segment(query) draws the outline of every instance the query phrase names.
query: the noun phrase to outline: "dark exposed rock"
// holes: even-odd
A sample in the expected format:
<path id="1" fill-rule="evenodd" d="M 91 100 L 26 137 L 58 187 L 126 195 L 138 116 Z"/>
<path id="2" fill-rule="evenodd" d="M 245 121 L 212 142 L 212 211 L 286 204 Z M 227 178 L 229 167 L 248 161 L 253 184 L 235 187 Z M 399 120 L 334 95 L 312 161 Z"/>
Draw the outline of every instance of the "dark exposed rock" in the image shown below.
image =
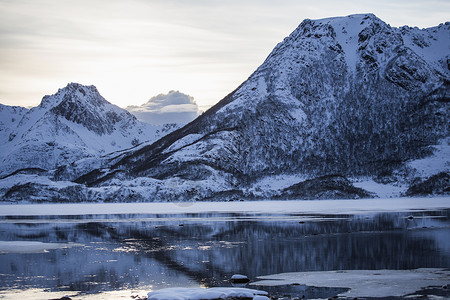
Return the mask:
<path id="1" fill-rule="evenodd" d="M 361 188 L 354 187 L 348 179 L 338 175 L 330 175 L 304 181 L 291 186 L 283 190 L 279 198 L 296 199 L 342 199 L 365 198 L 370 198 L 374 196 Z"/>
<path id="2" fill-rule="evenodd" d="M 115 124 L 123 120 L 127 120 L 127 122 L 136 122 L 136 118 L 125 110 L 121 111 L 121 116 L 116 111 L 110 110 L 105 111 L 106 107 L 104 106 L 111 104 L 102 97 L 94 86 L 84 86 L 75 83 L 71 83 L 64 89 L 69 90 L 64 94 L 63 99 L 59 104 L 51 108 L 50 111 L 56 115 L 61 116 L 70 121 L 77 123 L 94 132 L 100 135 L 107 134 L 111 134 L 115 129 Z M 81 93 L 82 97 L 77 94 L 77 92 Z M 90 92 L 87 94 L 86 89 Z"/>
<path id="3" fill-rule="evenodd" d="M 406 196 L 412 196 L 435 195 L 446 195 L 450 194 L 450 174 L 446 172 L 442 172 L 432 176 L 423 181 L 412 185 L 406 192 Z"/>

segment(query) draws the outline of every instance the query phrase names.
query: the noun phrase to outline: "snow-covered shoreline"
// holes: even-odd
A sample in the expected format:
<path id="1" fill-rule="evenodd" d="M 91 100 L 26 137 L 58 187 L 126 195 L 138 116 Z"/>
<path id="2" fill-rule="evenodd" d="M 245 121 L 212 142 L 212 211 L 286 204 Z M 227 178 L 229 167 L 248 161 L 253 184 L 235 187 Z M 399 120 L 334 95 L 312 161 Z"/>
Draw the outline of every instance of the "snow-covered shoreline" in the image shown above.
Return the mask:
<path id="1" fill-rule="evenodd" d="M 361 214 L 383 212 L 392 212 L 425 211 L 450 208 L 450 197 L 428 197 L 373 199 L 343 200 L 301 200 L 279 201 L 255 201 L 233 202 L 183 202 L 177 203 L 173 202 L 163 203 L 98 203 L 54 204 L 0 204 L 0 216 L 35 216 L 44 215 L 61 216 L 65 215 L 126 214 L 172 214 L 218 212 L 234 212 L 262 214 L 272 213 L 277 214 L 291 214 L 295 213 L 314 214 Z"/>

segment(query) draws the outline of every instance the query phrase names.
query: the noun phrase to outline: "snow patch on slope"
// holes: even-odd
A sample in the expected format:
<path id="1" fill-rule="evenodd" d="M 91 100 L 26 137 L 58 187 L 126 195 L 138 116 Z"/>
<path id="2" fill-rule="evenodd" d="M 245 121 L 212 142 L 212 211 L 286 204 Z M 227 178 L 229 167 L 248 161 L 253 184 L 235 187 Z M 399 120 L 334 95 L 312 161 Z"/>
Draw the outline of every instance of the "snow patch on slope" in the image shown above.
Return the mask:
<path id="1" fill-rule="evenodd" d="M 363 19 L 368 15 L 361 14 L 356 15 L 351 15 L 347 17 L 335 18 L 331 18 L 319 20 L 315 22 L 326 23 L 333 27 L 336 34 L 336 39 L 339 44 L 344 52 L 344 57 L 349 71 L 356 75 L 356 66 L 358 61 L 358 57 L 357 51 L 359 46 L 358 43 L 358 35 L 363 29 L 367 27 L 368 23 L 363 22 Z"/>
<path id="2" fill-rule="evenodd" d="M 450 36 L 449 32 L 450 28 L 450 22 L 446 22 L 445 24 L 440 24 L 439 26 L 423 29 L 422 30 L 416 27 L 412 28 L 412 27 L 405 26 L 400 29 L 403 34 L 403 39 L 406 46 L 414 50 L 421 58 L 444 74 L 450 77 L 450 71 L 448 67 L 448 60 L 450 57 Z"/>
<path id="3" fill-rule="evenodd" d="M 275 175 L 273 176 L 267 176 L 257 181 L 248 191 L 248 192 L 252 193 L 257 196 L 268 196 L 278 194 L 282 190 L 307 179 L 307 177 L 299 175 Z"/>
<path id="4" fill-rule="evenodd" d="M 441 172 L 450 172 L 450 138 L 446 138 L 438 145 L 433 146 L 434 150 L 432 155 L 428 157 L 421 159 L 411 161 L 406 164 L 414 170 L 419 177 L 426 178 Z"/>
<path id="5" fill-rule="evenodd" d="M 409 187 L 405 185 L 393 184 L 384 184 L 378 183 L 370 179 L 364 180 L 358 180 L 352 184 L 356 187 L 361 188 L 376 195 L 381 198 L 394 198 L 399 197 L 406 192 Z"/>

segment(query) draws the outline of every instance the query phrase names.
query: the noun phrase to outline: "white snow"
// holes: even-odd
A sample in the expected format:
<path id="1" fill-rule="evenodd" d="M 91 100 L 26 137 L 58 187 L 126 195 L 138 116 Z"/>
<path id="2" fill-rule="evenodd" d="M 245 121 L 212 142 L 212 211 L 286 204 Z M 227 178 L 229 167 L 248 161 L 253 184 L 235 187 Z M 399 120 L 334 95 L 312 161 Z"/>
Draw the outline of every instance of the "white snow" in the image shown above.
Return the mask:
<path id="1" fill-rule="evenodd" d="M 267 292 L 244 288 L 207 288 L 209 289 L 201 288 L 168 288 L 148 293 L 148 300 L 197 300 L 220 299 L 225 299 L 228 297 L 233 297 L 250 298 L 254 299 L 259 296 L 267 295 Z M 256 298 L 257 299 L 263 300 L 260 298 Z"/>
<path id="2" fill-rule="evenodd" d="M 22 107 L 16 106 L 9 106 L 0 104 L 0 144 L 4 144 L 8 142 L 11 133 L 14 128 L 20 121 L 26 113 L 27 113 L 28 109 Z"/>
<path id="3" fill-rule="evenodd" d="M 423 59 L 445 74 L 449 75 L 450 73 L 448 69 L 446 61 L 439 61 L 446 57 L 448 58 L 450 53 L 450 39 L 449 32 L 450 24 L 446 23 L 438 26 L 424 29 L 405 27 L 399 29 L 404 31 L 404 35 L 403 39 L 406 46 L 412 49 Z"/>
<path id="4" fill-rule="evenodd" d="M 299 175 L 274 175 L 272 176 L 267 176 L 261 179 L 253 185 L 252 189 L 276 190 L 280 190 L 286 188 L 295 184 L 303 181 L 307 179 L 306 177 Z"/>
<path id="5" fill-rule="evenodd" d="M 202 136 L 201 134 L 189 134 L 178 140 L 169 147 L 162 152 L 165 153 L 166 153 L 181 149 L 182 148 L 194 143 L 199 140 Z"/>
<path id="6" fill-rule="evenodd" d="M 0 160 L 1 166 L 0 175 L 6 175 L 18 169 L 24 168 L 37 167 L 45 169 L 51 169 L 85 157 L 96 156 L 132 147 L 136 142 L 155 141 L 164 133 L 164 126 L 156 126 L 136 121 L 127 111 L 109 103 L 102 97 L 94 87 L 86 87 L 75 84 L 70 84 L 65 88 L 60 90 L 54 95 L 44 97 L 40 105 L 29 110 L 6 106 L 1 107 L 0 114 L 6 121 L 0 121 Z M 64 117 L 55 113 L 50 109 L 61 103 L 68 94 L 72 95 L 78 101 L 84 105 L 87 112 L 104 117 L 106 119 L 112 115 L 118 117 L 119 121 L 115 123 L 112 131 L 99 134 L 81 124 L 68 120 Z M 86 95 L 81 95 L 78 86 L 86 91 Z M 92 104 L 92 99 L 100 101 L 102 104 Z M 7 130 L 1 133 L 3 125 L 7 126 Z M 13 122 L 10 119 L 21 117 Z"/>
<path id="7" fill-rule="evenodd" d="M 234 114 L 238 113 L 242 113 L 242 107 L 248 110 L 253 109 L 259 102 L 267 97 L 268 93 L 268 84 L 265 79 L 263 75 L 254 75 L 258 73 L 256 72 L 248 79 L 247 84 L 240 87 L 235 94 L 235 100 L 218 110 L 217 115 L 223 114 L 226 115 L 230 113 Z"/>
<path id="8" fill-rule="evenodd" d="M 411 161 L 406 164 L 415 171 L 417 175 L 423 178 L 429 177 L 433 175 L 437 174 L 441 172 L 450 172 L 450 138 L 445 138 L 447 139 L 442 140 L 440 144 L 433 147 L 434 148 L 433 155 L 425 158 Z"/>
<path id="9" fill-rule="evenodd" d="M 403 270 L 353 270 L 331 271 L 287 273 L 257 277 L 262 280 L 250 284 L 252 285 L 265 286 L 273 286 L 295 284 L 300 284 L 309 286 L 346 287 L 352 290 L 339 295 L 347 297 L 378 297 L 401 296 L 412 293 L 428 286 L 442 286 L 449 283 L 450 271 L 444 269 L 431 268 L 427 269 Z"/>
<path id="10" fill-rule="evenodd" d="M 266 96 L 268 92 L 267 91 L 267 84 L 265 78 L 262 76 L 260 76 L 257 81 L 257 87 L 258 95 L 262 96 L 260 97 L 264 97 Z"/>
<path id="11" fill-rule="evenodd" d="M 361 14 L 357 14 L 355 15 L 351 15 L 347 17 L 340 17 L 318 20 L 316 22 L 328 23 L 333 27 L 336 34 L 336 39 L 339 44 L 344 52 L 344 57 L 349 71 L 356 75 L 356 68 L 358 56 L 357 51 L 359 46 L 358 43 L 358 34 L 369 24 L 365 23 L 362 23 L 362 19 L 367 15 Z"/>
<path id="12" fill-rule="evenodd" d="M 79 185 L 73 182 L 67 181 L 51 181 L 48 177 L 31 174 L 22 174 L 18 173 L 18 174 L 13 175 L 1 180 L 0 181 L 0 191 L 3 189 L 8 189 L 12 187 L 17 184 L 25 184 L 30 183 L 50 186 L 58 188 L 64 188 L 70 186 L 74 186 Z"/>
<path id="13" fill-rule="evenodd" d="M 47 243 L 35 241 L 0 241 L 0 254 L 9 253 L 38 253 L 47 252 L 48 250 L 66 248 L 76 246 L 78 246 L 78 244 L 69 243 L 71 244 L 63 243 Z"/>
<path id="14" fill-rule="evenodd" d="M 300 200 L 286 201 L 256 201 L 234 202 L 192 202 L 190 206 L 181 206 L 176 203 L 98 203 L 90 204 L 86 203 L 74 204 L 0 204 L 0 216 L 60 215 L 107 214 L 172 214 L 191 213 L 224 212 L 256 213 L 289 214 L 301 213 L 306 214 L 363 214 L 381 212 L 398 212 L 425 211 L 450 208 L 450 197 L 446 197 L 428 197 L 406 198 L 372 199 L 344 200 L 312 200 L 304 201 Z"/>
<path id="15" fill-rule="evenodd" d="M 89 294 L 80 294 L 76 291 L 54 291 L 50 289 L 31 288 L 29 289 L 4 289 L 0 290 L 0 299 L 17 300 L 21 300 L 25 299 L 30 300 L 55 299 L 60 299 L 64 297 L 64 296 L 68 296 L 72 299 L 81 299 L 85 300 L 88 299 L 95 300 L 128 299 L 145 299 L 148 290 L 126 290 L 110 291 L 106 291 L 97 293 Z"/>
<path id="16" fill-rule="evenodd" d="M 356 187 L 361 188 L 376 195 L 381 198 L 391 198 L 400 197 L 409 187 L 405 185 L 393 184 L 384 184 L 378 183 L 371 179 L 361 180 L 352 183 Z"/>

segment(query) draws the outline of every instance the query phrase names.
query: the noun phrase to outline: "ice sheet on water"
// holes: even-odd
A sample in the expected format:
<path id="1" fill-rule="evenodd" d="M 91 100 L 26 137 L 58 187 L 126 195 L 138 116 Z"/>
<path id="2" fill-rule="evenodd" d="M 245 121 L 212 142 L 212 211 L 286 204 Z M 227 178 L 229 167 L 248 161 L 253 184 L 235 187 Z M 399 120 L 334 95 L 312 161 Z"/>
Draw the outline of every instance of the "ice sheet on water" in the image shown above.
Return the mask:
<path id="1" fill-rule="evenodd" d="M 261 296 L 267 295 L 267 292 L 256 290 L 244 288 L 207 288 L 209 289 L 201 288 L 168 288 L 148 293 L 148 300 L 196 300 L 221 299 L 236 298 L 240 298 L 263 299 Z"/>
<path id="2" fill-rule="evenodd" d="M 0 241 L 0 254 L 5 253 L 38 253 L 45 252 L 49 250 L 65 248 L 76 246 L 79 244 L 69 243 L 71 244 L 65 243 L 47 243 L 35 241 Z"/>
<path id="3" fill-rule="evenodd" d="M 311 286 L 344 287 L 351 288 L 348 292 L 343 293 L 342 296 L 349 297 L 378 297 L 403 296 L 417 291 L 423 288 L 431 286 L 442 286 L 448 284 L 450 271 L 444 269 L 430 268 L 422 268 L 424 269 L 406 270 L 347 270 L 335 271 L 305 272 L 285 273 L 258 277 L 262 280 L 251 283 L 251 285 L 264 286 L 273 286 L 293 284 L 299 284 Z"/>
<path id="4" fill-rule="evenodd" d="M 375 212 L 402 212 L 450 208 L 450 197 L 417 197 L 413 198 L 364 199 L 356 200 L 316 200 L 304 201 L 300 200 L 282 201 L 256 201 L 234 202 L 193 202 L 191 206 L 180 206 L 173 203 L 101 203 L 91 204 L 85 203 L 81 204 L 47 204 L 1 205 L 0 216 L 26 216 L 53 215 L 64 216 L 75 215 L 116 214 L 171 214 L 215 212 L 219 213 L 228 212 L 286 214 L 300 213 L 307 214 L 311 213 L 326 214 L 363 214 Z"/>

